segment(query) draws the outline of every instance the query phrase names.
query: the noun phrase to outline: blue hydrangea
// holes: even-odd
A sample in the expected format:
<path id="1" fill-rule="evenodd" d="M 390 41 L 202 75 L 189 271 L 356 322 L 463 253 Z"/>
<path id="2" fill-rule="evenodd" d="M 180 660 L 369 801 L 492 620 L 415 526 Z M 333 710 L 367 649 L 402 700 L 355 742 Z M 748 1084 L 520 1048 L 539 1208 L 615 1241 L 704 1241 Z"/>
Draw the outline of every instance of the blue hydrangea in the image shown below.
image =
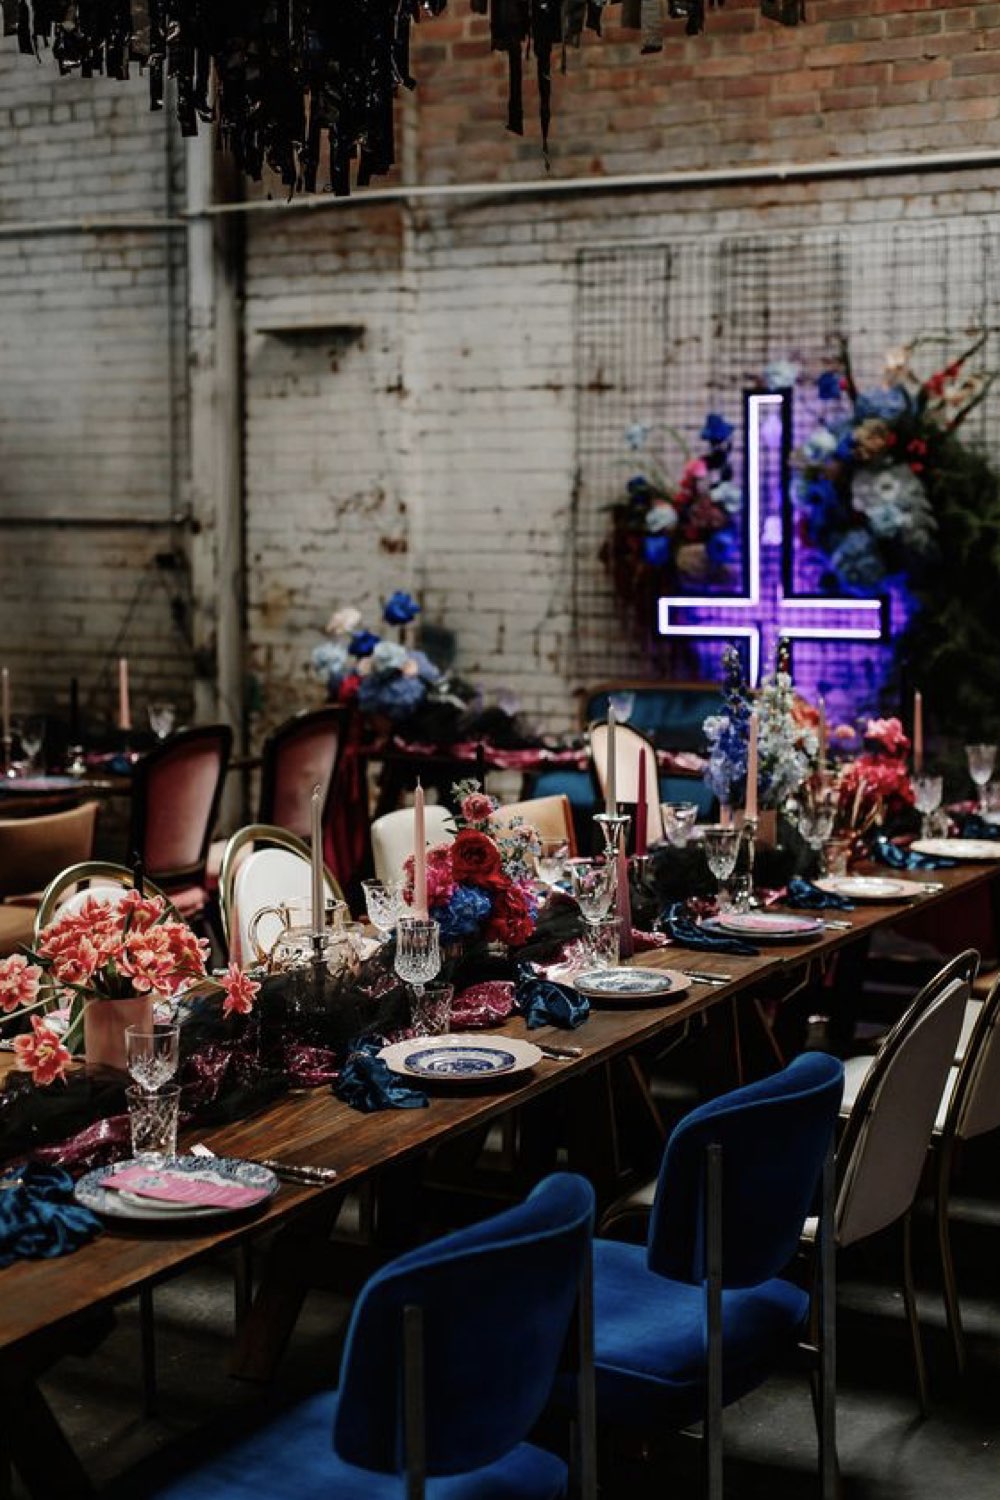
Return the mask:
<path id="1" fill-rule="evenodd" d="M 421 607 L 409 593 L 397 590 L 386 601 L 383 612 L 383 617 L 386 622 L 393 625 L 404 625 L 412 621 L 420 613 Z"/>
<path id="2" fill-rule="evenodd" d="M 427 685 L 419 676 L 407 676 L 400 673 L 383 674 L 375 673 L 361 679 L 357 699 L 359 708 L 364 711 L 384 714 L 394 722 L 403 721 L 423 704 L 427 691 Z"/>
<path id="3" fill-rule="evenodd" d="M 832 554 L 831 564 L 846 589 L 856 592 L 865 592 L 877 587 L 885 576 L 885 570 L 873 538 L 866 530 L 854 529 L 847 534 Z"/>
<path id="4" fill-rule="evenodd" d="M 374 648 L 372 655 L 373 668 L 378 672 L 400 671 L 406 663 L 409 654 L 405 646 L 395 642 L 381 640 Z"/>
<path id="5" fill-rule="evenodd" d="M 441 681 L 442 675 L 437 666 L 428 658 L 424 652 L 414 649 L 407 654 L 416 665 L 418 678 L 426 684 L 433 685 Z"/>
<path id="6" fill-rule="evenodd" d="M 643 540 L 643 555 L 646 562 L 653 566 L 660 566 L 667 563 L 670 553 L 670 539 L 668 535 L 661 533 L 645 536 Z"/>
<path id="7" fill-rule="evenodd" d="M 447 904 L 433 907 L 429 915 L 439 923 L 441 942 L 448 943 L 476 933 L 491 914 L 492 908 L 491 900 L 486 892 L 478 888 L 465 885 L 457 885 Z"/>
<path id="8" fill-rule="evenodd" d="M 349 659 L 347 650 L 343 645 L 329 641 L 324 641 L 315 647 L 311 654 L 311 664 L 317 675 L 331 687 L 335 686 L 349 671 Z"/>
<path id="9" fill-rule="evenodd" d="M 872 418 L 892 422 L 904 414 L 909 404 L 908 396 L 904 389 L 898 385 L 890 388 L 873 388 L 860 393 L 855 404 L 855 417 L 858 422 Z"/>
<path id="10" fill-rule="evenodd" d="M 714 565 L 720 566 L 727 565 L 735 561 L 738 554 L 738 545 L 735 531 L 727 527 L 723 527 L 712 533 L 709 537 L 706 544 L 706 552 L 709 559 Z"/>
<path id="11" fill-rule="evenodd" d="M 833 400 L 838 399 L 841 393 L 841 376 L 836 371 L 824 371 L 818 378 L 816 383 L 818 396 L 822 400 Z"/>

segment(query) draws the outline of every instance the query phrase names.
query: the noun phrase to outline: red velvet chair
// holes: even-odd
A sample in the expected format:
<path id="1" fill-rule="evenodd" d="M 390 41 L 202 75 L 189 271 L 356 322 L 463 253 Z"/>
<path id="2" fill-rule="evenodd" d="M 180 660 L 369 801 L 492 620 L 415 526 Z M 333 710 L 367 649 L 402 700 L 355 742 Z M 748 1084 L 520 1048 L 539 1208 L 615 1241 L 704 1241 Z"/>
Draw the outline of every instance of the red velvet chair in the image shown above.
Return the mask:
<path id="1" fill-rule="evenodd" d="M 140 857 L 146 874 L 167 893 L 175 906 L 186 918 L 199 914 L 207 904 L 206 870 L 210 839 L 216 819 L 232 745 L 232 731 L 225 724 L 182 729 L 140 759 L 134 769 L 129 853 L 131 858 Z"/>
<path id="2" fill-rule="evenodd" d="M 308 842 L 310 838 L 310 808 L 313 789 L 319 784 L 323 795 L 323 821 L 325 827 L 332 797 L 338 761 L 345 736 L 346 712 L 341 707 L 327 706 L 298 713 L 275 729 L 262 745 L 261 782 L 257 822 L 285 828 Z"/>

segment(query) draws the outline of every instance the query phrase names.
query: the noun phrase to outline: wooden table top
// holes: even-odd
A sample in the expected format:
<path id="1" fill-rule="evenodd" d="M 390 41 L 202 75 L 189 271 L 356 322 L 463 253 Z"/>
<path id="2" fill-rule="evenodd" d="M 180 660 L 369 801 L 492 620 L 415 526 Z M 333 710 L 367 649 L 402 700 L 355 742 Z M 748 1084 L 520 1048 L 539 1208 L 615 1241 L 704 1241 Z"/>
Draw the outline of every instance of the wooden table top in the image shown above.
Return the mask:
<path id="1" fill-rule="evenodd" d="M 828 912 L 827 916 L 850 922 L 850 930 L 829 929 L 813 940 L 765 948 L 758 957 L 739 958 L 670 946 L 638 957 L 634 962 L 654 968 L 693 969 L 730 976 L 723 988 L 693 984 L 681 999 L 633 1008 L 594 1008 L 587 1022 L 572 1033 L 546 1026 L 530 1033 L 531 1041 L 581 1046 L 584 1056 L 568 1061 L 547 1061 L 506 1083 L 433 1089 L 429 1108 L 363 1114 L 338 1101 L 326 1087 L 292 1095 L 245 1121 L 186 1133 L 183 1147 L 201 1138 L 219 1155 L 266 1157 L 336 1168 L 339 1178 L 331 1187 L 309 1188 L 283 1183 L 265 1210 L 211 1230 L 116 1222 L 100 1238 L 71 1255 L 50 1260 L 17 1262 L 0 1273 L 0 1349 L 7 1352 L 101 1304 L 109 1303 L 196 1260 L 220 1246 L 236 1242 L 298 1214 L 382 1166 L 424 1153 L 430 1146 L 483 1123 L 653 1038 L 687 1019 L 765 981 L 771 982 L 811 961 L 826 958 L 863 935 L 913 912 L 914 901 L 858 906 L 852 913 Z M 913 882 L 941 882 L 944 890 L 919 895 L 917 905 L 937 905 L 992 880 L 1000 866 L 966 864 L 950 870 L 911 873 Z M 528 1036 L 523 1019 L 517 1017 L 498 1030 L 499 1035 Z M 8 1069 L 12 1060 L 5 1054 L 0 1069 Z"/>

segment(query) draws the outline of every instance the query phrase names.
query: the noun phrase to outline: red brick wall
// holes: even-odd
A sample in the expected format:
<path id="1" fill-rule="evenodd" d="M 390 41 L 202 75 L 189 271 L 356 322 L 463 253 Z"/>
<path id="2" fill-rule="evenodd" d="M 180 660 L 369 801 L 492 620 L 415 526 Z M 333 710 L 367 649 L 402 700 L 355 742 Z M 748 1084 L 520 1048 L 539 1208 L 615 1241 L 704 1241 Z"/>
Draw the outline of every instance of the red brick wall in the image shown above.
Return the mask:
<path id="1" fill-rule="evenodd" d="M 641 56 L 639 34 L 607 25 L 603 39 L 588 34 L 581 51 L 569 53 L 567 75 L 554 78 L 555 115 L 551 139 L 552 173 L 561 176 L 722 167 L 745 163 L 968 149 L 1000 144 L 1000 4 L 943 3 L 939 0 L 807 0 L 807 22 L 793 29 L 762 19 L 754 0 L 730 0 L 723 9 L 708 11 L 705 34 L 687 39 L 681 22 L 671 22 L 664 52 Z M 417 28 L 413 69 L 418 80 L 419 180 L 431 182 L 541 176 L 534 61 L 526 62 L 524 139 L 505 131 L 506 59 L 490 53 L 487 20 L 469 14 L 466 0 L 453 0 L 448 13 Z"/>

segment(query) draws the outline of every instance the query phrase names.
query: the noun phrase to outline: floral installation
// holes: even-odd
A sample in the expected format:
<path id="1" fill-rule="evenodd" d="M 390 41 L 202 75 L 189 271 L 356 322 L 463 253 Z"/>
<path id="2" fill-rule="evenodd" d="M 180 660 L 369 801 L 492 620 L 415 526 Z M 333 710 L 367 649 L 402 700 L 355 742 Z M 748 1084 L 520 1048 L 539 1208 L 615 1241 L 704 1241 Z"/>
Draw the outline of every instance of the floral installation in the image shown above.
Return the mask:
<path id="1" fill-rule="evenodd" d="M 916 342 L 888 352 L 883 385 L 859 390 L 854 380 L 847 345 L 842 343 L 838 368 L 824 371 L 816 383 L 821 419 L 793 456 L 793 500 L 799 516 L 802 539 L 821 553 L 820 591 L 832 594 L 869 593 L 896 576 L 910 583 L 929 573 L 940 557 L 941 520 L 935 502 L 938 482 L 945 482 L 953 463 L 957 430 L 988 392 L 994 376 L 967 367 L 986 339 L 982 335 L 956 360 L 924 378 L 915 372 L 912 363 Z"/>
<path id="2" fill-rule="evenodd" d="M 223 1015 L 250 1013 L 259 984 L 233 963 L 219 981 L 210 977 L 206 969 L 208 942 L 195 936 L 161 896 L 144 896 L 133 888 L 116 901 L 91 896 L 77 909 L 57 916 L 41 931 L 36 950 L 0 959 L 0 1008 L 4 1020 L 47 1008 L 61 1001 L 70 1005 L 69 1022 L 61 1039 L 51 1022 L 32 1014 L 32 1034 L 13 1039 L 19 1067 L 30 1071 L 37 1083 L 47 1084 L 64 1074 L 72 1049 L 80 1037 L 84 1002 L 137 997 L 174 998 L 197 988 L 200 994 L 221 994 Z"/>
<path id="3" fill-rule="evenodd" d="M 355 704 L 362 712 L 386 717 L 395 724 L 403 722 L 424 706 L 430 696 L 447 695 L 448 685 L 439 670 L 422 651 L 407 646 L 401 641 L 385 639 L 364 626 L 361 612 L 353 606 L 343 606 L 334 611 L 325 627 L 328 639 L 314 648 L 311 657 L 312 668 L 324 682 L 331 700 L 345 704 Z M 408 594 L 397 589 L 383 604 L 383 621 L 398 628 L 401 635 L 420 612 L 420 605 Z"/>
<path id="4" fill-rule="evenodd" d="M 647 448 L 651 424 L 633 423 L 624 436 L 639 468 L 627 482 L 625 497 L 611 506 L 611 532 L 600 553 L 619 598 L 638 612 L 644 610 L 650 589 L 731 587 L 740 555 L 742 492 L 734 481 L 730 459 L 734 428 L 720 413 L 709 413 L 699 435 L 706 448 L 700 457 L 690 457 L 680 436 L 671 434 L 684 450 L 686 460 L 678 481 L 672 484 Z"/>
<path id="5" fill-rule="evenodd" d="M 439 923 L 441 941 L 447 945 L 474 938 L 518 948 L 529 940 L 534 930 L 538 907 L 533 891 L 531 856 L 541 851 L 536 831 L 521 818 L 497 819 L 498 801 L 481 791 L 479 781 L 468 780 L 457 783 L 452 790 L 459 809 L 455 817 L 456 833 L 454 841 L 431 846 L 427 852 L 427 891 L 429 916 Z M 412 904 L 414 863 L 411 855 L 404 864 L 404 899 Z"/>
<path id="6" fill-rule="evenodd" d="M 817 730 L 818 717 L 796 696 L 789 669 L 787 644 L 780 644 L 774 673 L 764 678 L 755 700 L 751 699 L 739 650 L 727 645 L 722 656 L 724 712 L 707 717 L 703 726 L 710 752 L 703 777 L 721 804 L 732 806 L 745 802 L 750 715 L 755 707 L 758 717 L 759 806 L 776 810 L 806 782 L 816 768 L 819 746 Z"/>
<path id="7" fill-rule="evenodd" d="M 864 747 L 862 754 L 846 764 L 838 779 L 838 801 L 835 825 L 836 832 L 857 838 L 886 819 L 895 817 L 913 807 L 915 798 L 910 776 L 908 758 L 911 743 L 897 717 L 869 720 L 863 733 Z"/>

